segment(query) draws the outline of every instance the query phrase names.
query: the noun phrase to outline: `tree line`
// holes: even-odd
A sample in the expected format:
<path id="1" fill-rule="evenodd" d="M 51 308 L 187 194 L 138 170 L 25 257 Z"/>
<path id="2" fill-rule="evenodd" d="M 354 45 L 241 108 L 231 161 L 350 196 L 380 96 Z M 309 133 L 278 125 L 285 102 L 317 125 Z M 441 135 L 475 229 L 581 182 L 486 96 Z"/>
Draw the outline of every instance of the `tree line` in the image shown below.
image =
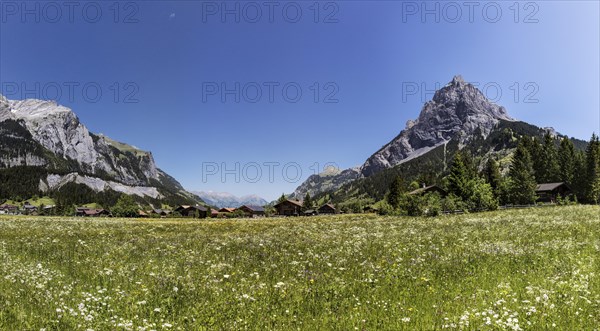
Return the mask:
<path id="1" fill-rule="evenodd" d="M 452 161 L 449 172 L 439 184 L 448 194 L 442 198 L 439 193 L 415 194 L 407 194 L 420 186 L 418 182 L 411 183 L 406 191 L 402 176 L 397 176 L 390 184 L 384 201 L 379 212 L 412 215 L 436 215 L 444 211 L 476 211 L 495 210 L 500 205 L 524 205 L 535 204 L 537 199 L 536 192 L 537 185 L 542 183 L 565 182 L 573 191 L 573 196 L 559 197 L 558 203 L 580 203 L 597 204 L 600 200 L 600 144 L 599 137 L 593 134 L 585 150 L 576 150 L 572 140 L 565 137 L 557 141 L 550 133 L 546 133 L 543 138 L 523 136 L 519 139 L 508 168 L 503 176 L 499 162 L 491 155 L 480 172 L 477 168 L 472 155 L 465 149 L 457 151 Z"/>

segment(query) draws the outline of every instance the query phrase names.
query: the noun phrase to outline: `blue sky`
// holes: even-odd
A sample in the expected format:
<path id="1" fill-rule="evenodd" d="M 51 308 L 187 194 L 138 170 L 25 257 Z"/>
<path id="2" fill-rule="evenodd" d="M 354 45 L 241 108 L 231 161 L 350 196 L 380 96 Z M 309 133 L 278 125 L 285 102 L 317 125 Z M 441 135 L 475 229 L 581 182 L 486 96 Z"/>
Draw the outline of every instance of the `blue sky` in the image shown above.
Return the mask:
<path id="1" fill-rule="evenodd" d="M 568 1 L 508 2 L 429 2 L 357 1 L 319 2 L 273 2 L 272 16 L 264 2 L 222 2 L 181 1 L 115 2 L 77 2 L 70 8 L 59 2 L 2 2 L 0 9 L 0 79 L 3 93 L 12 100 L 24 97 L 59 97 L 59 102 L 73 109 L 90 130 L 153 152 L 157 165 L 178 179 L 187 189 L 225 191 L 239 195 L 256 193 L 270 200 L 297 187 L 306 177 L 332 162 L 342 169 L 358 165 L 402 130 L 407 120 L 416 118 L 437 83 L 442 86 L 459 73 L 469 82 L 477 82 L 491 99 L 506 107 L 512 117 L 540 126 L 552 126 L 562 133 L 584 139 L 599 131 L 599 58 L 599 3 L 595 1 Z M 239 85 L 240 102 L 235 101 L 236 81 Z"/>

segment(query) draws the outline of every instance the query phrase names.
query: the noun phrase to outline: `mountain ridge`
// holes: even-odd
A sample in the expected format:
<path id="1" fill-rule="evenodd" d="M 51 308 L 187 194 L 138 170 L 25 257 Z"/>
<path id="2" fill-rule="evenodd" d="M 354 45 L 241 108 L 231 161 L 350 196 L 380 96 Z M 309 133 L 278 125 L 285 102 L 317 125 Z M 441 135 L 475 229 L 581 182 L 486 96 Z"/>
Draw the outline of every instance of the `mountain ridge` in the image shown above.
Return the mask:
<path id="1" fill-rule="evenodd" d="M 37 188 L 29 187 L 33 194 L 39 193 L 44 194 L 58 190 L 69 183 L 85 186 L 97 193 L 109 190 L 139 197 L 143 199 L 158 200 L 166 199 L 193 202 L 202 202 L 199 198 L 186 190 L 173 178 L 157 167 L 151 152 L 141 150 L 133 146 L 112 139 L 104 135 L 91 133 L 71 109 L 50 101 L 33 99 L 17 100 L 9 100 L 0 94 L 0 169 L 7 169 L 17 167 L 40 167 L 47 171 L 41 176 Z"/>
<path id="2" fill-rule="evenodd" d="M 263 198 L 259 196 L 254 194 L 241 196 L 237 196 L 227 192 L 201 191 L 191 191 L 195 194 L 200 197 L 203 201 L 212 206 L 220 208 L 235 208 L 239 207 L 243 205 L 250 205 L 263 206 L 269 203 Z"/>

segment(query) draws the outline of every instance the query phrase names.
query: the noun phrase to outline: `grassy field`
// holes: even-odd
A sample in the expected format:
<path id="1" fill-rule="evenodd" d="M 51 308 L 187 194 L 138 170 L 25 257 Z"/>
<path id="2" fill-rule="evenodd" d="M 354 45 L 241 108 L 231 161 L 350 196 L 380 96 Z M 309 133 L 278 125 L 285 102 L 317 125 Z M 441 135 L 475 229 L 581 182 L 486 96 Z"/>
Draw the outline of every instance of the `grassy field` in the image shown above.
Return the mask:
<path id="1" fill-rule="evenodd" d="M 202 221 L 178 220 L 148 220 L 0 217 L 0 330 L 244 330 L 435 330 L 446 329 L 487 330 L 598 330 L 600 321 L 600 207 L 569 206 L 505 211 L 434 218 L 405 218 L 364 215 L 279 219 Z"/>
<path id="2" fill-rule="evenodd" d="M 55 201 L 51 198 L 46 196 L 43 197 L 35 199 L 33 199 L 25 200 L 28 202 L 32 205 L 38 207 L 42 205 L 46 206 L 55 205 Z M 7 200 L 2 204 L 16 205 L 20 207 L 22 207 L 24 203 L 25 202 L 18 202 L 11 200 Z"/>

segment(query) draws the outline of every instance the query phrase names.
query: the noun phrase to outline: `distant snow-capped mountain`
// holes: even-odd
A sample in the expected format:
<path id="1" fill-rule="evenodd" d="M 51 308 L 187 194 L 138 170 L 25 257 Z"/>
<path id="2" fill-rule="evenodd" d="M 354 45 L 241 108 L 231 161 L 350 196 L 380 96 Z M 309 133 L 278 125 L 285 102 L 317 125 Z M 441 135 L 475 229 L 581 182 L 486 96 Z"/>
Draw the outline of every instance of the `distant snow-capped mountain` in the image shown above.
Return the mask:
<path id="1" fill-rule="evenodd" d="M 243 205 L 251 205 L 262 206 L 267 204 L 268 202 L 264 199 L 256 195 L 249 195 L 238 197 L 230 193 L 224 192 L 216 192 L 210 191 L 206 192 L 200 191 L 195 191 L 197 192 L 192 192 L 200 197 L 203 201 L 212 206 L 220 208 L 235 208 L 239 207 Z"/>

